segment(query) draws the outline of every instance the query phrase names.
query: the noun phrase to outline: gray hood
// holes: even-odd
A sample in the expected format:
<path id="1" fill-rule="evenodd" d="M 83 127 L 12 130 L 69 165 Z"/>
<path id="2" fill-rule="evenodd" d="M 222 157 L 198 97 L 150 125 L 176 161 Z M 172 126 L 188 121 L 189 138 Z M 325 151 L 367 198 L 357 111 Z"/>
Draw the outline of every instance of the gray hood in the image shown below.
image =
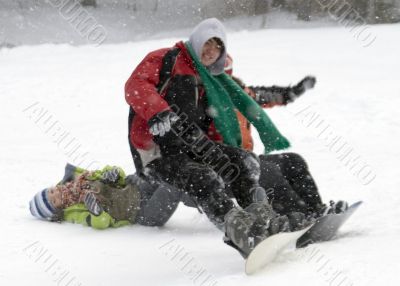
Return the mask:
<path id="1" fill-rule="evenodd" d="M 196 26 L 192 32 L 190 36 L 189 40 L 195 52 L 199 59 L 201 59 L 201 52 L 204 45 L 208 40 L 214 37 L 218 38 L 223 42 L 224 48 L 223 52 L 219 58 L 215 63 L 208 67 L 207 67 L 211 74 L 216 75 L 220 74 L 224 72 L 224 67 L 227 54 L 227 47 L 226 34 L 225 29 L 223 25 L 218 19 L 214 18 L 210 18 L 203 21 Z"/>

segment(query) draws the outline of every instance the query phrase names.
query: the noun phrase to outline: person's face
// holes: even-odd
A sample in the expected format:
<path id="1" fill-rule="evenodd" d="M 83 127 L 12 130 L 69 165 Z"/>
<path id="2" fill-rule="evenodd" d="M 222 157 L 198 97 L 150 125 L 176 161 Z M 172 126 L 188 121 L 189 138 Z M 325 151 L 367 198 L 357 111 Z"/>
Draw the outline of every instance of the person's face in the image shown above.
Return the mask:
<path id="1" fill-rule="evenodd" d="M 58 190 L 54 188 L 50 188 L 48 192 L 48 197 L 50 201 L 55 208 L 61 208 L 62 206 L 61 192 Z"/>
<path id="2" fill-rule="evenodd" d="M 209 39 L 204 45 L 202 49 L 201 59 L 201 63 L 205 66 L 209 66 L 216 62 L 220 56 L 221 54 L 222 46 L 218 44 L 218 42 L 217 41 L 213 39 Z"/>

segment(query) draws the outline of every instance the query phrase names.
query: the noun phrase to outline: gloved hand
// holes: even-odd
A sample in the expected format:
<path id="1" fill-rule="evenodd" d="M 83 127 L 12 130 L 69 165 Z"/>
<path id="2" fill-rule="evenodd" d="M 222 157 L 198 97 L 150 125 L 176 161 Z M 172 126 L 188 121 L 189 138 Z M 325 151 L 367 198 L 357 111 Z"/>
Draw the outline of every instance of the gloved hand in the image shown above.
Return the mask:
<path id="1" fill-rule="evenodd" d="M 102 176 L 102 182 L 108 184 L 112 183 L 111 184 L 115 183 L 119 180 L 120 176 L 119 169 L 117 168 L 113 168 L 109 170 L 104 172 Z"/>
<path id="2" fill-rule="evenodd" d="M 301 80 L 298 84 L 293 87 L 292 88 L 292 94 L 295 96 L 293 97 L 298 97 L 304 93 L 306 91 L 313 88 L 315 86 L 316 82 L 316 78 L 312 76 L 306 76 L 305 78 Z"/>
<path id="3" fill-rule="evenodd" d="M 89 212 L 96 216 L 99 216 L 103 211 L 103 209 L 99 204 L 96 197 L 93 193 L 89 192 L 85 195 L 84 199 L 84 203 Z"/>
<path id="4" fill-rule="evenodd" d="M 157 135 L 161 137 L 171 130 L 171 126 L 179 119 L 178 115 L 171 111 L 167 110 L 159 113 L 152 117 L 148 122 L 148 124 L 150 128 L 150 132 L 151 134 L 156 136 Z"/>

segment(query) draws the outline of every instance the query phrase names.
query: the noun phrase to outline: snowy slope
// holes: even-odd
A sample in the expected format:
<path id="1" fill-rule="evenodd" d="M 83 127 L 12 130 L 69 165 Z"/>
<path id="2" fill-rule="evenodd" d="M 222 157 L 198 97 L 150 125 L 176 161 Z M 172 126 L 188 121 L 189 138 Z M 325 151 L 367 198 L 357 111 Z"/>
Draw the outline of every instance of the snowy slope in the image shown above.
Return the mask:
<path id="1" fill-rule="evenodd" d="M 400 100 L 399 73 L 400 25 L 374 27 L 377 41 L 366 48 L 346 30 L 341 28 L 270 30 L 229 34 L 229 49 L 235 60 L 235 73 L 250 84 L 294 84 L 306 74 L 317 75 L 317 87 L 288 108 L 277 108 L 268 112 L 280 129 L 292 141 L 293 151 L 301 153 L 307 160 L 325 200 L 342 198 L 351 201 L 364 200 L 365 204 L 341 230 L 340 239 L 285 254 L 264 273 L 253 277 L 245 277 L 242 257 L 221 242 L 221 234 L 202 216 L 193 210 L 182 206 L 163 229 L 136 226 L 98 231 L 78 225 L 42 222 L 30 217 L 27 201 L 38 191 L 59 181 L 66 161 L 77 163 L 76 154 L 83 158 L 82 166 L 98 167 L 108 163 L 122 166 L 129 173 L 134 172 L 127 142 L 127 107 L 123 97 L 123 86 L 135 66 L 151 50 L 172 45 L 177 39 L 108 45 L 98 47 L 59 45 L 26 46 L 0 50 L 0 131 L 1 160 L 0 223 L 0 285 L 192 285 L 363 285 L 398 285 L 400 268 L 398 243 L 400 236 L 398 185 L 400 181 L 398 173 L 400 126 L 398 111 Z M 358 157 L 363 167 L 361 174 L 354 174 L 361 165 L 346 165 L 346 159 Z M 329 144 L 336 135 L 346 145 L 342 150 Z M 262 152 L 261 144 L 257 140 L 256 151 Z M 346 158 L 344 150 L 353 149 Z"/>
<path id="2" fill-rule="evenodd" d="M 50 1 L 46 0 L 20 1 L 0 0 L 0 47 L 53 43 L 57 44 L 64 43 L 75 45 L 95 44 L 100 42 L 108 44 L 132 41 L 139 41 L 181 36 L 189 31 L 200 21 L 208 17 L 225 17 L 230 8 L 226 6 L 226 1 L 214 1 L 211 5 L 209 0 L 188 1 L 184 0 L 118 0 L 96 0 L 97 8 L 76 6 L 79 1 Z M 267 27 L 281 28 L 288 27 L 320 27 L 338 25 L 330 18 L 315 18 L 312 22 L 298 21 L 296 15 L 286 12 L 272 11 L 266 16 L 262 15 L 249 17 L 245 15 L 232 18 L 237 12 L 231 10 L 231 16 L 224 23 L 228 30 L 234 31 Z M 90 37 L 91 31 L 97 29 Z"/>

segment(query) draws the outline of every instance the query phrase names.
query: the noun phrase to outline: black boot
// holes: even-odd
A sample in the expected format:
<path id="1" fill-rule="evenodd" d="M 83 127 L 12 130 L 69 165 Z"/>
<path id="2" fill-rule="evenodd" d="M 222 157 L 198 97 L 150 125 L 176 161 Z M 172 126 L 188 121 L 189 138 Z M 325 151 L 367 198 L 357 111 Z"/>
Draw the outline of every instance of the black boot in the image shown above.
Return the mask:
<path id="1" fill-rule="evenodd" d="M 315 221 L 315 219 L 311 217 L 307 217 L 304 213 L 298 212 L 292 212 L 288 214 L 287 213 L 288 220 L 289 218 L 290 229 L 291 231 L 295 231 L 300 230 L 305 228 L 311 224 Z"/>
<path id="2" fill-rule="evenodd" d="M 331 200 L 329 204 L 329 206 L 324 204 L 325 205 L 322 205 L 320 209 L 315 216 L 320 217 L 330 214 L 339 214 L 345 212 L 348 208 L 348 204 L 346 201 L 342 200 L 335 202 Z"/>
<path id="3" fill-rule="evenodd" d="M 225 194 L 224 190 L 218 189 L 220 190 L 215 190 L 205 197 L 201 196 L 202 197 L 194 197 L 198 205 L 202 211 L 206 214 L 209 219 L 216 227 L 222 231 L 226 230 L 225 229 L 225 217 L 227 213 L 231 210 L 235 208 L 233 201 Z"/>
<path id="4" fill-rule="evenodd" d="M 269 236 L 276 233 L 284 231 L 290 231 L 290 226 L 288 217 L 284 216 L 279 216 L 274 212 L 269 204 L 265 202 L 260 203 L 253 203 L 244 210 L 238 207 L 231 210 L 225 215 L 225 233 L 224 242 L 238 250 L 245 259 L 258 244 Z"/>

